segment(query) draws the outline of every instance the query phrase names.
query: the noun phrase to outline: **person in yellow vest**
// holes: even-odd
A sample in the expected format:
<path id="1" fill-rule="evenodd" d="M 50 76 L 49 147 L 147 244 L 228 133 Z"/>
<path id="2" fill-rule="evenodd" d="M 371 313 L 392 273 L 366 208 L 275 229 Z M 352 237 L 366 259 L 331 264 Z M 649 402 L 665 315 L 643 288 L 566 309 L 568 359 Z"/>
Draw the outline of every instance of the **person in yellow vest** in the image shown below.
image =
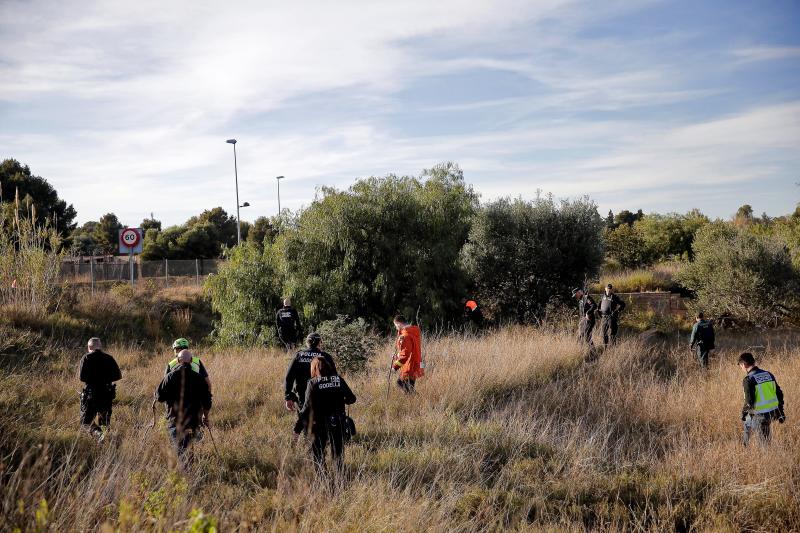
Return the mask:
<path id="1" fill-rule="evenodd" d="M 785 419 L 783 393 L 774 376 L 769 372 L 756 367 L 754 356 L 750 353 L 746 352 L 741 354 L 738 360 L 738 365 L 746 375 L 743 381 L 743 385 L 745 401 L 742 411 L 742 420 L 744 424 L 743 443 L 746 447 L 754 433 L 762 445 L 770 440 L 770 427 L 771 421 L 777 419 L 779 423 L 784 423 Z"/>
<path id="2" fill-rule="evenodd" d="M 211 380 L 208 373 L 199 357 L 194 356 L 189 350 L 189 343 L 187 339 L 183 338 L 179 338 L 174 341 L 172 346 L 175 356 L 167 365 L 164 374 L 165 379 L 172 371 L 180 368 L 184 364 L 188 364 L 191 370 L 200 375 L 205 381 L 210 392 L 212 388 Z M 155 426 L 155 420 L 157 399 L 154 399 L 152 405 L 154 417 L 153 426 Z"/>

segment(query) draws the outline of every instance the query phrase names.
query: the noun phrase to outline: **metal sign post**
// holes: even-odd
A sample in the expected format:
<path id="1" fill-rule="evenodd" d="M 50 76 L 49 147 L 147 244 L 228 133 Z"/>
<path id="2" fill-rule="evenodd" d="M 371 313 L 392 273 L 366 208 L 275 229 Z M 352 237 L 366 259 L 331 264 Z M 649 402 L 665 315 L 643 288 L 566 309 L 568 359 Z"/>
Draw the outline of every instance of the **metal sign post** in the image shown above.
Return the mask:
<path id="1" fill-rule="evenodd" d="M 143 233 L 141 228 L 126 228 L 119 230 L 119 253 L 121 254 L 128 253 L 129 257 L 130 281 L 131 285 L 134 286 L 134 261 L 133 257 L 134 253 L 141 253 L 143 248 L 142 243 L 142 235 Z"/>

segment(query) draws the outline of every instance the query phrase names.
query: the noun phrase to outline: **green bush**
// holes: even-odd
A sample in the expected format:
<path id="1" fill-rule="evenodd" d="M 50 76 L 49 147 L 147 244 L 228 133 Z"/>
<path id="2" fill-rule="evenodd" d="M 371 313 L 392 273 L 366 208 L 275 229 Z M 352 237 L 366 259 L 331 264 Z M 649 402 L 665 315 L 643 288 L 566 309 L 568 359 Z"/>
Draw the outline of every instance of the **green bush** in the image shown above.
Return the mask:
<path id="1" fill-rule="evenodd" d="M 330 352 L 335 356 L 339 370 L 345 372 L 360 372 L 365 370 L 370 358 L 378 347 L 381 340 L 371 329 L 363 318 L 352 320 L 345 315 L 339 315 L 336 319 L 323 322 L 316 330 L 322 335 L 324 350 Z"/>
<path id="2" fill-rule="evenodd" d="M 321 197 L 300 213 L 293 225 L 282 231 L 265 253 L 275 258 L 285 283 L 285 293 L 294 294 L 306 317 L 312 323 L 334 318 L 339 314 L 364 317 L 374 324 L 387 324 L 389 317 L 398 312 L 414 315 L 419 307 L 422 319 L 429 324 L 459 317 L 468 283 L 459 261 L 459 253 L 466 239 L 474 212 L 477 208 L 477 196 L 464 181 L 460 168 L 447 163 L 425 172 L 421 178 L 390 176 L 360 180 L 346 192 L 323 187 Z"/>
<path id="3" fill-rule="evenodd" d="M 541 314 L 553 295 L 569 295 L 570 288 L 584 283 L 585 278 L 597 272 L 603 260 L 603 245 L 601 235 L 603 224 L 594 203 L 586 199 L 556 204 L 550 196 L 532 201 L 502 199 L 487 205 L 477 215 L 462 254 L 463 263 L 475 284 L 480 301 L 496 320 L 513 319 L 520 323 L 533 321 Z"/>
<path id="4" fill-rule="evenodd" d="M 215 322 L 214 341 L 221 346 L 267 344 L 276 343 L 275 320 L 275 313 L 281 302 L 280 283 L 268 253 L 262 253 L 254 243 L 246 243 L 231 250 L 228 254 L 227 261 L 222 264 L 217 275 L 209 276 L 205 284 L 205 288 L 210 296 L 213 311 L 219 314 L 219 319 Z"/>
<path id="5" fill-rule="evenodd" d="M 739 229 L 723 223 L 712 223 L 699 230 L 693 246 L 695 260 L 687 265 L 675 278 L 683 285 L 696 293 L 696 307 L 713 316 L 729 315 L 754 324 L 767 324 L 779 317 L 796 318 L 800 313 L 797 294 L 800 283 L 798 273 L 793 266 L 789 252 L 784 243 L 771 237 L 754 235 L 745 229 Z"/>

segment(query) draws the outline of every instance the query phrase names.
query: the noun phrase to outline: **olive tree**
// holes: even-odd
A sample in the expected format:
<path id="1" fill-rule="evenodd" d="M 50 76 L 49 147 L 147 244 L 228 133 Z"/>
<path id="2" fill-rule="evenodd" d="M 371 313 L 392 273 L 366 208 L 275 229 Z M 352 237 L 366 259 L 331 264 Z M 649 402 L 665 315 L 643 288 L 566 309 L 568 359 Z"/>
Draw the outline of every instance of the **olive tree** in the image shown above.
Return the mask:
<path id="1" fill-rule="evenodd" d="M 552 297 L 566 295 L 571 288 L 584 282 L 585 277 L 596 274 L 603 260 L 602 232 L 604 225 L 595 204 L 586 198 L 556 203 L 551 196 L 531 201 L 503 199 L 485 205 L 476 216 L 462 254 L 462 261 L 473 282 L 482 304 L 496 319 L 516 321 L 520 323 L 531 322 L 541 314 Z"/>

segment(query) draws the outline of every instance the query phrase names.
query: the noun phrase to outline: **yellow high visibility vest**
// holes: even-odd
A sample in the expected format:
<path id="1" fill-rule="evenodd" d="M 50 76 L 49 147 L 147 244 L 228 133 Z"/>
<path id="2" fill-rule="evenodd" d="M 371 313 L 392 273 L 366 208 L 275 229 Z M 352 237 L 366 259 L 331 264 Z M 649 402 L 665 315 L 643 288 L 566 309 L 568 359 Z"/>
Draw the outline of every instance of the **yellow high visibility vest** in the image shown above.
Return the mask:
<path id="1" fill-rule="evenodd" d="M 755 390 L 755 404 L 753 407 L 753 414 L 761 414 L 773 411 L 779 407 L 779 403 L 777 395 L 777 385 L 774 379 L 770 373 L 763 371 L 753 375 L 752 378 L 756 383 Z"/>
<path id="2" fill-rule="evenodd" d="M 193 357 L 190 365 L 192 370 L 200 375 L 200 361 L 199 357 Z M 179 364 L 177 357 L 168 363 L 169 369 L 170 372 L 174 370 Z"/>

